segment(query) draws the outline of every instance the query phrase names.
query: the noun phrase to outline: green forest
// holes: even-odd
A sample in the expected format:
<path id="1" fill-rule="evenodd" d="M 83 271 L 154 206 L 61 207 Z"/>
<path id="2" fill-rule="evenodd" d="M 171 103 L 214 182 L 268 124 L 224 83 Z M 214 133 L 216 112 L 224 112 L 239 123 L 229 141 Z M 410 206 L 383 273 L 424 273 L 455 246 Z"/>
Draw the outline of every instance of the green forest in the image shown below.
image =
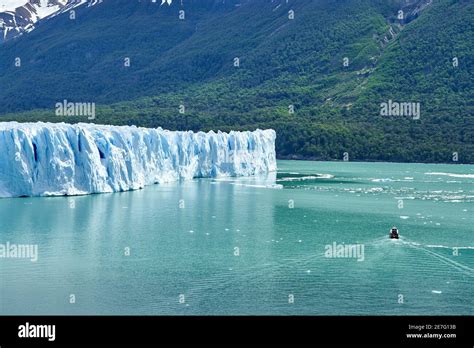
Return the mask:
<path id="1" fill-rule="evenodd" d="M 425 7 L 426 1 L 411 1 L 408 7 L 404 1 L 361 0 L 321 1 L 295 0 L 277 6 L 271 1 L 245 2 L 237 8 L 233 0 L 220 7 L 217 1 L 204 1 L 200 4 L 184 2 L 185 20 L 178 19 L 179 3 L 165 8 L 149 3 L 118 0 L 112 6 L 109 2 L 79 11 L 76 23 L 60 16 L 41 25 L 31 33 L 0 46 L 0 121 L 91 122 L 105 124 L 157 127 L 173 130 L 247 130 L 271 128 L 277 131 L 277 153 L 280 158 L 328 160 L 341 160 L 345 154 L 353 161 L 372 161 L 474 163 L 474 117 L 473 65 L 474 2 L 464 0 L 438 0 Z M 54 105 L 63 101 L 97 103 L 96 120 L 81 116 L 56 116 Z M 420 104 L 420 119 L 407 116 L 381 116 L 380 104 L 390 101 Z M 22 67 L 12 65 L 16 57 L 21 57 Z M 127 56 L 131 66 L 122 64 Z M 403 11 L 403 20 L 396 16 Z"/>

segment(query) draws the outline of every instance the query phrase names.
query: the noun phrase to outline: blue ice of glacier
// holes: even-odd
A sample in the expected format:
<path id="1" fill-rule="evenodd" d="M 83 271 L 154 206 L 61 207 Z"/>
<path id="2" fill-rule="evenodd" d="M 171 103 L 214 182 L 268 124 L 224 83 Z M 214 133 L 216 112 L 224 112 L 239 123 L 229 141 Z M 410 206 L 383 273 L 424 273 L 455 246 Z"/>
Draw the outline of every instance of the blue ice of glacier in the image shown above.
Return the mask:
<path id="1" fill-rule="evenodd" d="M 112 126 L 89 124 L 69 124 L 0 122 L 0 197 L 75 195 L 133 190 L 152 184 L 196 178 L 258 175 L 276 170 L 275 142 L 276 136 L 274 130 L 261 130 L 242 132 L 177 132 L 158 129 L 141 128 L 133 126 Z"/>

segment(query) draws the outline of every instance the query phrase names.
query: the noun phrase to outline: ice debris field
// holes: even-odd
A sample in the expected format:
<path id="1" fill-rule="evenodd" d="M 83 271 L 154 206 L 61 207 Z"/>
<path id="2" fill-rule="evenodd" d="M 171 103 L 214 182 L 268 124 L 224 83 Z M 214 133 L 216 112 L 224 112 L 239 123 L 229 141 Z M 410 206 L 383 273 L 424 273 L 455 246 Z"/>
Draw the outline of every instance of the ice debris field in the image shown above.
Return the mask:
<path id="1" fill-rule="evenodd" d="M 232 176 L 248 176 L 262 174 L 276 170 L 275 140 L 277 134 L 272 130 L 257 130 L 253 132 L 191 132 L 168 131 L 160 128 L 155 129 L 141 128 L 133 126 L 112 126 L 89 124 L 69 124 L 0 122 L 0 197 L 75 195 L 133 190 L 152 184 L 197 178 Z"/>

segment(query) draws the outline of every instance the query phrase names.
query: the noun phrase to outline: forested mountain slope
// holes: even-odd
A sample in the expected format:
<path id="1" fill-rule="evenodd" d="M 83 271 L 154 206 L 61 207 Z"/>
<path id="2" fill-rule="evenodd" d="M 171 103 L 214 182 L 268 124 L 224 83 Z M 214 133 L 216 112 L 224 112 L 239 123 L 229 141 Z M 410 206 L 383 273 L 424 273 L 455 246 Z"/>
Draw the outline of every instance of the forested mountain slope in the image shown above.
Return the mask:
<path id="1" fill-rule="evenodd" d="M 55 103 L 64 101 L 97 103 L 97 117 L 93 122 L 196 130 L 274 128 L 277 132 L 277 153 L 281 157 L 341 159 L 346 151 L 351 160 L 379 160 L 433 162 L 451 162 L 456 151 L 459 162 L 474 163 L 473 36 L 474 2 L 465 0 L 288 0 L 235 0 L 173 1 L 171 5 L 148 1 L 109 0 L 92 7 L 78 8 L 74 21 L 66 13 L 47 21 L 30 33 L 0 46 L 0 120 L 43 120 L 62 122 L 89 121 L 83 117 L 61 117 L 55 115 Z M 420 104 L 420 117 L 381 115 L 381 104 L 391 102 Z M 21 67 L 14 66 L 19 56 Z"/>

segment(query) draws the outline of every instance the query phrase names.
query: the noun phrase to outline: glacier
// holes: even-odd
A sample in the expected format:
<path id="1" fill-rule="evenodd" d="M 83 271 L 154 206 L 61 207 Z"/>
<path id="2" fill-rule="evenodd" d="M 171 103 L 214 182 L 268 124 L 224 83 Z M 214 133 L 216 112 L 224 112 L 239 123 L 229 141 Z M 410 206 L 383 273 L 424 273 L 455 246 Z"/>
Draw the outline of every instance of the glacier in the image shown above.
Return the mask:
<path id="1" fill-rule="evenodd" d="M 75 124 L 57 123 L 31 123 L 1 122 L 0 127 L 0 197 L 54 196 L 63 195 L 79 195 L 134 190 L 153 184 L 197 178 L 210 178 L 234 176 L 250 176 L 268 173 L 276 170 L 275 140 L 276 136 L 274 129 L 239 132 L 212 132 L 172 131 L 132 126 L 113 126 L 84 123 Z"/>

